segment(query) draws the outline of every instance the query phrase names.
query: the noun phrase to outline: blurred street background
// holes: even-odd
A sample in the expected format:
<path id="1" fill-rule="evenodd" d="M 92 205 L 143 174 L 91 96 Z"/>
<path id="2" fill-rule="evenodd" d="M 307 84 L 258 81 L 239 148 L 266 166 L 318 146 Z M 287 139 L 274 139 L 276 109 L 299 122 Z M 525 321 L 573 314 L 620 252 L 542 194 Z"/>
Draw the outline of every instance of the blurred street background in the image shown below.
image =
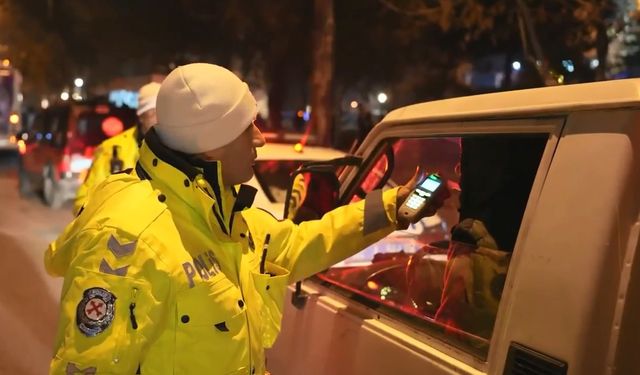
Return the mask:
<path id="1" fill-rule="evenodd" d="M 0 374 L 45 374 L 48 370 L 58 313 L 58 301 L 62 280 L 49 277 L 44 270 L 43 253 L 47 246 L 72 218 L 70 207 L 53 210 L 43 205 L 40 198 L 20 199 L 17 188 L 16 154 L 0 152 L 0 204 L 2 211 L 0 218 L 0 328 L 3 338 L 0 342 Z"/>
<path id="2" fill-rule="evenodd" d="M 380 119 L 395 108 L 419 102 L 491 92 L 640 76 L 640 41 L 638 0 L 344 0 L 219 0 L 0 0 L 0 338 L 0 374 L 45 374 L 52 354 L 61 280 L 48 277 L 43 266 L 43 251 L 71 220 L 71 199 L 76 191 L 61 191 L 62 181 L 82 182 L 96 146 L 107 137 L 105 124 L 132 127 L 139 86 L 151 81 L 161 82 L 164 76 L 177 66 L 193 62 L 210 62 L 229 67 L 247 82 L 259 103 L 258 125 L 269 142 L 294 143 L 298 154 L 304 144 L 323 146 L 307 161 L 353 150 Z M 280 169 L 284 151 L 265 158 L 265 170 L 287 177 L 293 164 Z M 92 133 L 78 125 L 82 120 L 95 125 Z M 283 187 L 289 181 L 269 181 L 275 186 Z M 66 141 L 74 137 L 73 147 Z M 272 204 L 284 204 L 270 198 Z"/>

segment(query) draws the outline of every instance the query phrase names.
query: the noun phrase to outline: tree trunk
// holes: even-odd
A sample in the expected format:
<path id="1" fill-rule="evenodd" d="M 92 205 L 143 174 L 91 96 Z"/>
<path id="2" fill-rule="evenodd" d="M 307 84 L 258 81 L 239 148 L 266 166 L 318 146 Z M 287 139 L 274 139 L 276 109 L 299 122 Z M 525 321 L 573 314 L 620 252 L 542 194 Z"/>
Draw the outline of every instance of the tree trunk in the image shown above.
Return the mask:
<path id="1" fill-rule="evenodd" d="M 607 35 L 606 25 L 602 22 L 598 24 L 597 30 L 596 45 L 597 56 L 599 64 L 596 70 L 596 81 L 606 80 L 606 69 L 608 52 L 609 44 L 609 39 Z"/>
<path id="2" fill-rule="evenodd" d="M 311 121 L 310 125 L 315 130 L 319 145 L 331 145 L 332 123 L 332 87 L 334 68 L 334 39 L 335 29 L 333 0 L 314 0 L 314 24 L 312 45 L 313 55 L 311 79 Z"/>

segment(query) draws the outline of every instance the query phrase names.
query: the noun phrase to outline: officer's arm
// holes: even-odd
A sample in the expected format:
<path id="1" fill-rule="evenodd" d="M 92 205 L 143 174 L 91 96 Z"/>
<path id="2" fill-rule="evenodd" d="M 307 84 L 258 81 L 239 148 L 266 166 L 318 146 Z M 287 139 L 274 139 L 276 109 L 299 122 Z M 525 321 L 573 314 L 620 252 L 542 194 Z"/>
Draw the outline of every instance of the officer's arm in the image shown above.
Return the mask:
<path id="1" fill-rule="evenodd" d="M 268 219 L 264 212 L 262 218 L 254 221 L 260 222 L 260 227 L 252 228 L 252 233 L 259 237 L 255 239 L 257 251 L 262 251 L 263 238 L 268 232 L 271 240 L 267 249 L 266 260 L 287 269 L 291 273 L 290 282 L 301 280 L 325 269 L 353 255 L 384 237 L 396 229 L 396 208 L 397 188 L 383 192 L 379 190 L 369 193 L 365 200 L 340 207 L 324 215 L 321 219 L 309 221 L 296 225 L 289 220 L 277 222 L 273 219 Z M 250 210 L 254 213 L 261 210 Z"/>
<path id="2" fill-rule="evenodd" d="M 62 244 L 67 248 L 54 249 L 59 252 L 69 252 L 71 261 L 66 271 L 61 301 L 61 309 L 55 345 L 55 355 L 51 365 L 51 374 L 87 373 L 135 374 L 150 343 L 156 338 L 159 330 L 165 323 L 170 292 L 169 279 L 160 269 L 157 258 L 151 248 L 142 241 L 122 233 L 109 233 L 103 229 L 86 231 L 74 238 L 74 243 Z"/>
<path id="3" fill-rule="evenodd" d="M 108 152 L 104 152 L 104 148 L 101 146 L 94 150 L 94 159 L 83 182 L 77 191 L 73 209 L 74 215 L 77 215 L 80 210 L 86 202 L 90 189 L 105 179 L 110 173 L 110 164 L 109 166 L 110 156 Z"/>

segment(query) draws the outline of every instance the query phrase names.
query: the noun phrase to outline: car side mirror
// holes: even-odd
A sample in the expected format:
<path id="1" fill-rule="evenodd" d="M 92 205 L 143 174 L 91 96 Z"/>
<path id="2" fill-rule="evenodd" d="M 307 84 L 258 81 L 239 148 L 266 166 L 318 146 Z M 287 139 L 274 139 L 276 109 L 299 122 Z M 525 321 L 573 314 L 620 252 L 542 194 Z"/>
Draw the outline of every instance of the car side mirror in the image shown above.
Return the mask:
<path id="1" fill-rule="evenodd" d="M 360 166 L 362 159 L 353 155 L 341 158 L 319 162 L 315 161 L 302 164 L 291 176 L 291 183 L 287 192 L 283 217 L 299 224 L 305 221 L 319 219 L 326 213 L 338 207 L 340 186 L 337 175 L 338 171 L 344 166 Z M 291 302 L 296 308 L 300 309 L 304 307 L 308 298 L 301 288 L 301 282 L 297 282 L 292 297 Z"/>
<path id="2" fill-rule="evenodd" d="M 332 171 L 303 171 L 305 172 L 295 173 L 291 187 L 288 192 L 284 217 L 290 219 L 295 223 L 298 224 L 304 221 L 319 219 L 327 212 L 338 206 L 337 202 L 339 190 L 339 183 L 337 178 Z"/>
<path id="3" fill-rule="evenodd" d="M 319 219 L 326 213 L 339 206 L 338 202 L 340 186 L 337 175 L 338 170 L 343 167 L 348 165 L 359 166 L 361 162 L 361 158 L 351 156 L 325 161 L 317 161 L 304 163 L 297 170 L 292 173 L 290 186 L 287 192 L 283 217 L 287 219 L 291 219 L 294 223 L 298 224 L 304 221 Z"/>

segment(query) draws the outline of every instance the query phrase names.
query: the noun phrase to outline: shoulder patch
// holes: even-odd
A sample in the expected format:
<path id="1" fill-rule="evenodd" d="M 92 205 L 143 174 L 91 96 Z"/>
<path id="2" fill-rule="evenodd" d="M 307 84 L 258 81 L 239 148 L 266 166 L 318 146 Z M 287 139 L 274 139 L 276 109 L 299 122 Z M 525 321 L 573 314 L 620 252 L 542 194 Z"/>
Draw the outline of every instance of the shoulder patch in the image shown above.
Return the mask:
<path id="1" fill-rule="evenodd" d="M 79 368 L 77 364 L 70 362 L 68 362 L 65 373 L 67 375 L 71 375 L 79 373 L 83 375 L 95 375 L 97 371 L 98 370 L 94 367 L 88 367 L 83 369 Z"/>
<path id="2" fill-rule="evenodd" d="M 94 287 L 84 291 L 82 300 L 78 304 L 76 312 L 76 323 L 81 332 L 85 335 L 91 337 L 95 336 L 107 329 L 111 324 L 114 318 L 116 296 L 112 293 L 104 288 Z"/>
<path id="3" fill-rule="evenodd" d="M 117 268 L 112 268 L 105 259 L 102 259 L 102 260 L 99 267 L 100 272 L 104 273 L 123 277 L 126 276 L 129 266 L 129 265 L 123 267 Z"/>
<path id="4" fill-rule="evenodd" d="M 107 246 L 110 251 L 117 257 L 115 258 L 120 258 L 129 255 L 133 253 L 135 249 L 137 241 L 133 241 L 128 243 L 121 243 L 116 239 L 114 235 L 111 235 L 108 241 Z"/>

